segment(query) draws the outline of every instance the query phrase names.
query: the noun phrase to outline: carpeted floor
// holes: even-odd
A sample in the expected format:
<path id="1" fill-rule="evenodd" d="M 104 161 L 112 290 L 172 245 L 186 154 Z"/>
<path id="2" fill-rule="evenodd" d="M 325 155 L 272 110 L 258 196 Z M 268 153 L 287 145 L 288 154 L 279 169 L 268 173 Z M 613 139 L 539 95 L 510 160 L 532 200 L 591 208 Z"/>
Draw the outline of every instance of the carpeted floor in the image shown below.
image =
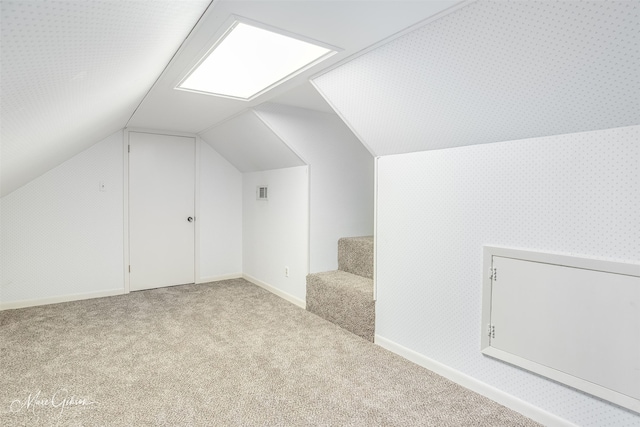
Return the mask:
<path id="1" fill-rule="evenodd" d="M 375 335 L 375 302 L 373 298 L 373 280 L 343 271 L 338 270 L 309 274 L 306 279 L 306 309 L 311 312 L 373 343 Z"/>
<path id="2" fill-rule="evenodd" d="M 135 426 L 151 425 L 212 426 L 377 426 L 535 426 L 534 422 L 348 332 L 241 279 L 199 285 L 189 285 L 138 292 L 120 296 L 0 312 L 0 426 L 36 425 Z"/>

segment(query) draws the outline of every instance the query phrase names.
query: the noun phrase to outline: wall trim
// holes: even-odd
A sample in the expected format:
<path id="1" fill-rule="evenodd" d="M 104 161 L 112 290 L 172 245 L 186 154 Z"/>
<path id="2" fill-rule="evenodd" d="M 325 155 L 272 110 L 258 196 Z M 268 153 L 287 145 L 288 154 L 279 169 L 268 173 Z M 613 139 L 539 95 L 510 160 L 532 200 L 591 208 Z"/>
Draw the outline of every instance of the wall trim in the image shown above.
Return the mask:
<path id="1" fill-rule="evenodd" d="M 179 131 L 165 130 L 137 127 L 125 127 L 124 129 L 127 133 L 144 133 L 161 135 L 174 136 L 186 137 L 195 138 L 198 134 L 192 133 Z"/>
<path id="2" fill-rule="evenodd" d="M 129 142 L 129 134 L 126 128 L 122 130 L 123 164 L 123 268 L 124 290 L 125 293 L 130 293 L 130 288 L 129 255 L 129 172 L 129 154 L 128 150 Z"/>
<path id="3" fill-rule="evenodd" d="M 531 404 L 468 375 L 412 350 L 376 334 L 374 339 L 376 344 L 404 358 L 436 373 L 464 387 L 482 395 L 537 422 L 550 427 L 576 427 L 576 425 L 568 421 Z"/>
<path id="4" fill-rule="evenodd" d="M 242 274 L 242 278 L 282 298 L 306 310 L 306 302 L 303 300 L 293 296 L 273 286 L 259 280 L 249 275 Z"/>
<path id="5" fill-rule="evenodd" d="M 120 295 L 128 293 L 123 289 L 112 289 L 112 290 L 84 293 L 72 294 L 29 300 L 21 300 L 4 303 L 0 303 L 0 311 L 11 309 L 25 308 L 30 307 L 53 304 L 82 300 L 106 297 Z"/>
<path id="6" fill-rule="evenodd" d="M 144 128 L 126 127 L 123 130 L 123 158 L 124 166 L 123 187 L 124 223 L 123 227 L 124 237 L 124 279 L 125 293 L 129 293 L 132 290 L 130 284 L 130 219 L 129 204 L 130 198 L 129 183 L 130 167 L 130 154 L 129 150 L 131 133 L 148 134 L 192 138 L 194 142 L 194 208 L 193 213 L 195 218 L 194 233 L 194 253 L 193 276 L 194 283 L 198 283 L 197 279 L 199 274 L 200 249 L 199 240 L 199 225 L 198 221 L 199 211 L 199 201 L 200 193 L 199 189 L 200 181 L 200 144 L 202 140 L 195 134 L 183 132 L 157 130 Z M 132 291 L 141 290 L 142 289 L 136 289 Z"/>
<path id="7" fill-rule="evenodd" d="M 374 241 L 373 252 L 373 300 L 377 302 L 377 283 L 378 281 L 377 276 L 378 254 L 377 256 L 378 248 L 378 198 L 378 173 L 380 156 L 376 156 L 374 159 L 374 198 L 373 202 L 374 209 L 373 216 L 373 237 Z"/>
<path id="8" fill-rule="evenodd" d="M 233 274 L 228 274 L 216 276 L 202 277 L 198 278 L 195 283 L 196 284 L 202 284 L 211 282 L 215 282 L 225 280 L 236 279 L 241 278 L 243 277 L 242 273 L 231 273 Z"/>
<path id="9" fill-rule="evenodd" d="M 86 293 L 72 294 L 29 300 L 23 300 L 8 302 L 4 303 L 0 302 L 0 311 L 38 306 L 68 302 L 105 297 L 128 294 L 129 292 L 122 289 L 114 289 L 110 290 Z M 200 284 L 225 280 L 243 278 L 241 273 L 230 274 L 200 278 L 194 284 Z"/>
<path id="10" fill-rule="evenodd" d="M 197 283 L 198 279 L 200 276 L 200 223 L 200 196 L 201 174 L 201 147 L 202 141 L 200 137 L 196 136 L 194 144 L 194 200 L 194 215 L 195 219 L 194 224 L 194 283 Z"/>

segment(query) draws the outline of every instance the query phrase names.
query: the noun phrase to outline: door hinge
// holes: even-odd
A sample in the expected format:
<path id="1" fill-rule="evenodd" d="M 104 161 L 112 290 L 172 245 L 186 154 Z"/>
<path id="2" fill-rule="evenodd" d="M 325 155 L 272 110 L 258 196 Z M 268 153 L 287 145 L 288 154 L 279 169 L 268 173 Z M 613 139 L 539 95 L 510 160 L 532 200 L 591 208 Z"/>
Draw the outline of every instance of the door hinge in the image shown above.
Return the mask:
<path id="1" fill-rule="evenodd" d="M 488 324 L 488 336 L 491 338 L 495 338 L 495 325 Z"/>
<path id="2" fill-rule="evenodd" d="M 490 268 L 490 274 L 489 279 L 495 281 L 497 280 L 497 268 L 493 267 L 495 268 Z"/>
<path id="3" fill-rule="evenodd" d="M 128 145 L 128 151 L 130 154 L 130 145 Z"/>
<path id="4" fill-rule="evenodd" d="M 131 267 L 129 264 L 128 268 L 129 274 L 131 271 Z"/>

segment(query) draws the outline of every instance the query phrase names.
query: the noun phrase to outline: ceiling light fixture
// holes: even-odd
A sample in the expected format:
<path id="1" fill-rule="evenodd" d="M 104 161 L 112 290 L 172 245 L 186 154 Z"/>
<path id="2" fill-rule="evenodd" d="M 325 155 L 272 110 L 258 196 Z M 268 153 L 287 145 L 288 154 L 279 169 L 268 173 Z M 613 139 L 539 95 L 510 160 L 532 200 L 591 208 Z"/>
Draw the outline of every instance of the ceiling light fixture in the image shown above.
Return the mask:
<path id="1" fill-rule="evenodd" d="M 252 25 L 236 20 L 212 48 L 175 88 L 179 89 L 244 100 L 250 100 L 336 53 L 335 49 L 306 41 Z"/>

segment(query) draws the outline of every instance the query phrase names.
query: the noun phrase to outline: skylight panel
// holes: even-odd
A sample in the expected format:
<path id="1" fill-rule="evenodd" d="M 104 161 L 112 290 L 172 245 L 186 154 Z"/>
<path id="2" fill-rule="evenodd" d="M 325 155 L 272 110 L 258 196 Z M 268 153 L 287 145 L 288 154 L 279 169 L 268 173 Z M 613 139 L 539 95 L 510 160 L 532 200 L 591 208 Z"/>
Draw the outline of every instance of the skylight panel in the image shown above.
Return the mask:
<path id="1" fill-rule="evenodd" d="M 221 96 L 248 100 L 283 82 L 289 78 L 336 53 L 331 49 L 241 22 L 237 20 L 225 35 L 176 88 Z"/>

